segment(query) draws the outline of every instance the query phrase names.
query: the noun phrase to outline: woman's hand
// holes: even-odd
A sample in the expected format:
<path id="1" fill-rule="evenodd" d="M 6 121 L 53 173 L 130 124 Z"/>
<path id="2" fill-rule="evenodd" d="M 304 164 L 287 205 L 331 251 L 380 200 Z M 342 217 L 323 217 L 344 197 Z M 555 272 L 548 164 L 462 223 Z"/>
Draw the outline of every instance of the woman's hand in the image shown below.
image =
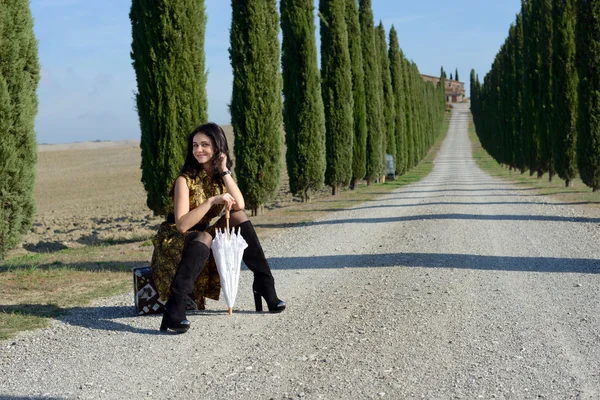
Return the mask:
<path id="1" fill-rule="evenodd" d="M 224 172 L 228 170 L 227 165 L 227 157 L 225 153 L 221 153 L 218 157 L 217 162 L 217 168 L 220 173 Z"/>
<path id="2" fill-rule="evenodd" d="M 231 194 L 227 193 L 222 194 L 224 195 L 214 196 L 213 199 L 213 204 L 224 204 L 227 210 L 231 210 L 232 206 L 237 203 L 236 202 L 236 201 Z"/>

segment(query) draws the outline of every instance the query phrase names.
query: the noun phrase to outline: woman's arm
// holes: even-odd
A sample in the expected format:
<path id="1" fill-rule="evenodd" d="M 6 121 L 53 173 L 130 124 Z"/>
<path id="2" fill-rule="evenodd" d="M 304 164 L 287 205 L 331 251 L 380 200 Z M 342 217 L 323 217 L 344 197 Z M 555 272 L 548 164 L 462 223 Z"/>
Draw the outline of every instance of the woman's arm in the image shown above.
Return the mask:
<path id="1" fill-rule="evenodd" d="M 190 212 L 189 191 L 185 178 L 181 176 L 176 179 L 174 195 L 174 214 L 176 227 L 181 233 L 185 232 L 199 222 L 208 211 L 212 204 L 210 204 L 209 199 Z"/>
<path id="2" fill-rule="evenodd" d="M 245 207 L 245 202 L 240 190 L 235 181 L 230 174 L 226 175 L 222 178 L 229 194 L 232 196 L 235 201 L 232 207 L 235 210 L 243 210 Z"/>
<path id="3" fill-rule="evenodd" d="M 243 210 L 245 207 L 245 202 L 242 194 L 237 184 L 230 174 L 227 174 L 222 177 L 224 183 L 227 189 L 227 192 L 232 196 L 235 201 L 232 207 L 235 210 Z M 220 174 L 228 170 L 226 166 L 227 157 L 223 153 L 219 157 L 218 170 Z"/>
<path id="4" fill-rule="evenodd" d="M 174 210 L 175 224 L 178 231 L 184 233 L 202 220 L 202 219 L 214 204 L 224 204 L 226 208 L 230 208 L 235 205 L 235 199 L 228 193 L 221 195 L 211 197 L 194 209 L 190 211 L 189 192 L 185 178 L 181 176 L 176 179 L 175 185 L 174 202 Z"/>

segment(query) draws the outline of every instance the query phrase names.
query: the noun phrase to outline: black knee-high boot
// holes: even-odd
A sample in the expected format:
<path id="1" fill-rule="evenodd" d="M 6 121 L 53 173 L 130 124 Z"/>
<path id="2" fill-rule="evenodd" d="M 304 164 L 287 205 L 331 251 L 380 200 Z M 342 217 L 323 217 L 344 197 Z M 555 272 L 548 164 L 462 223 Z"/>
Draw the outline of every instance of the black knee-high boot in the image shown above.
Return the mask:
<path id="1" fill-rule="evenodd" d="M 262 311 L 262 303 L 261 296 L 267 303 L 269 311 L 273 313 L 277 313 L 283 311 L 286 306 L 285 302 L 278 298 L 275 290 L 274 279 L 260 243 L 253 226 L 249 220 L 238 225 L 242 236 L 248 245 L 243 254 L 243 260 L 246 265 L 254 274 L 253 288 L 255 301 L 256 311 L 258 312 Z"/>
<path id="2" fill-rule="evenodd" d="M 188 243 L 185 248 L 179 265 L 170 287 L 171 293 L 166 304 L 166 310 L 164 314 L 160 329 L 162 331 L 169 329 L 173 330 L 179 333 L 184 333 L 189 329 L 190 323 L 185 316 L 186 304 L 185 300 L 188 294 L 192 292 L 194 284 L 210 254 L 210 249 L 202 242 L 193 240 Z"/>

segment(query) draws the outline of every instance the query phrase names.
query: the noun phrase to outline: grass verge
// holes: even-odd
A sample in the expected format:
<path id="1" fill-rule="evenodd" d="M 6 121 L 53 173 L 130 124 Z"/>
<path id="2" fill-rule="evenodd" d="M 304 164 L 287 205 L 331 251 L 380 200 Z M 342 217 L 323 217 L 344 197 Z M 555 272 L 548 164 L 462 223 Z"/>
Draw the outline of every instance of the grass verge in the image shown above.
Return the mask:
<path id="1" fill-rule="evenodd" d="M 35 253 L 15 256 L 0 263 L 0 286 L 3 290 L 2 304 L 0 304 L 0 339 L 12 338 L 18 332 L 47 326 L 51 318 L 55 318 L 67 312 L 69 308 L 83 306 L 96 299 L 122 293 L 131 286 L 131 271 L 132 267 L 146 264 L 148 259 L 146 242 L 111 245 L 90 246 L 47 253 Z"/>
<path id="2" fill-rule="evenodd" d="M 126 288 L 131 286 L 131 274 L 106 270 L 89 271 L 73 269 L 68 266 L 59 266 L 51 269 L 32 267 L 23 269 L 9 270 L 0 273 L 0 285 L 3 289 L 3 305 L 0 305 L 0 339 L 7 339 L 12 337 L 18 332 L 47 326 L 51 318 L 55 318 L 67 312 L 69 308 L 86 305 L 91 301 L 98 298 L 122 293 Z"/>
<path id="3" fill-rule="evenodd" d="M 0 307 L 0 339 L 12 338 L 18 332 L 47 326 L 51 319 L 67 313 L 69 308 L 87 305 L 96 299 L 122 293 L 132 288 L 131 268 L 148 264 L 153 248 L 148 238 L 139 238 L 139 241 L 121 241 L 107 242 L 102 245 L 60 250 L 52 253 L 32 253 L 14 256 L 0 263 L 0 285 L 3 289 L 3 298 Z M 258 234 L 263 239 L 288 228 L 312 222 L 332 212 L 339 211 L 377 198 L 398 188 L 418 181 L 429 175 L 433 168 L 433 162 L 448 130 L 450 114 L 447 114 L 435 143 L 422 161 L 406 174 L 384 183 L 367 185 L 362 183 L 356 190 L 341 190 L 338 195 L 316 197 L 309 203 L 296 203 L 273 209 L 252 218 Z"/>

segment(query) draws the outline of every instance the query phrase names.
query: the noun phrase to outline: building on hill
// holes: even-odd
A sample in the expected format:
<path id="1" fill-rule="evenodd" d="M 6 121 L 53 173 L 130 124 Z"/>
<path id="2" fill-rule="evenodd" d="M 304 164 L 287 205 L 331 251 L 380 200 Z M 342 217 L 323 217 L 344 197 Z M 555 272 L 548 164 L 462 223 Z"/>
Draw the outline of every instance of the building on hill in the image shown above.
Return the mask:
<path id="1" fill-rule="evenodd" d="M 447 103 L 455 103 L 462 102 L 465 98 L 465 94 L 464 83 L 458 81 L 452 80 L 445 78 L 446 85 L 445 90 Z M 436 88 L 441 78 L 438 77 L 427 75 L 422 74 L 423 79 L 428 82 L 432 82 Z"/>

